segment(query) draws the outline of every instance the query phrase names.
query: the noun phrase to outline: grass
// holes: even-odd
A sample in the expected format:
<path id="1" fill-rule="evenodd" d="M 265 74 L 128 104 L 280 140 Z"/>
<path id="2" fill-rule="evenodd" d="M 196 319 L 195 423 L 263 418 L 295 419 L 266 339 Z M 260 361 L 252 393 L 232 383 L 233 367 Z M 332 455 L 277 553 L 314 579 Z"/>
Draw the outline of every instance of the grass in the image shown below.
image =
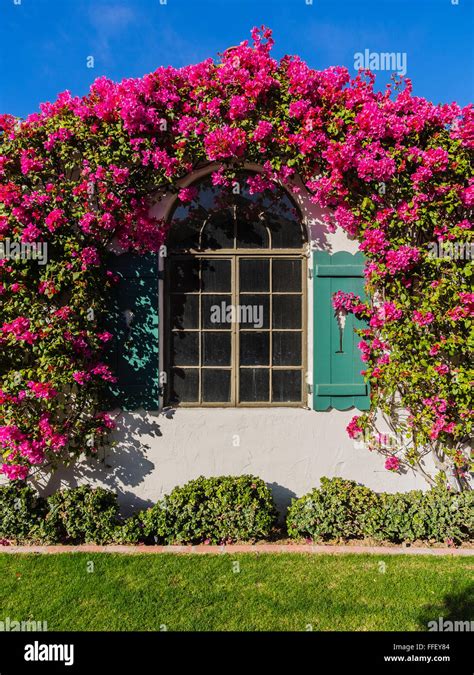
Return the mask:
<path id="1" fill-rule="evenodd" d="M 294 631 L 315 630 L 426 630 L 428 621 L 442 616 L 446 619 L 472 619 L 474 557 L 455 557 L 285 554 L 193 555 L 126 555 L 73 553 L 54 555 L 0 555 L 0 619 L 47 621 L 49 630 L 139 630 L 143 631 L 156 630 L 191 631 L 231 630 L 244 631 L 290 630 Z"/>

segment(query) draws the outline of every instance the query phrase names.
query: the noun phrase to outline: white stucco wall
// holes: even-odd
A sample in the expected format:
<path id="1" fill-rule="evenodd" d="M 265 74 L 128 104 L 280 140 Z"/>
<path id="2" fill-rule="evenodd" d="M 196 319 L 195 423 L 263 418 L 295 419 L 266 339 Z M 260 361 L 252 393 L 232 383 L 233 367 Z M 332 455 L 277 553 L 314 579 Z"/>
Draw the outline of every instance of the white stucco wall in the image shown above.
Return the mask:
<path id="1" fill-rule="evenodd" d="M 199 476 L 253 474 L 262 478 L 272 487 L 278 507 L 283 510 L 293 496 L 300 496 L 318 484 L 322 476 L 338 476 L 358 481 L 376 490 L 393 492 L 427 487 L 426 482 L 412 471 L 399 476 L 384 469 L 382 457 L 359 446 L 347 436 L 345 428 L 357 410 L 314 412 L 310 394 L 307 409 L 283 408 L 192 408 L 167 409 L 152 414 L 141 411 L 123 414 L 116 410 L 118 427 L 112 436 L 117 445 L 98 460 L 77 463 L 74 467 L 39 480 L 41 491 L 48 493 L 62 486 L 88 482 L 109 487 L 118 491 L 124 513 L 153 503 L 174 487 Z M 358 249 L 357 242 L 350 240 L 340 229 L 334 234 L 328 233 L 321 217 L 323 213 L 309 201 L 302 191 L 299 201 L 313 249 L 322 249 L 333 253 L 344 250 L 354 254 Z M 312 284 L 308 284 L 308 345 L 312 345 Z M 166 216 L 172 208 L 174 197 L 160 202 L 154 210 L 156 217 Z M 210 169 L 206 169 L 182 181 L 185 186 Z M 308 348 L 308 373 L 313 371 L 312 351 Z M 160 281 L 160 295 L 164 291 Z M 308 267 L 311 260 L 308 250 Z"/>
<path id="2" fill-rule="evenodd" d="M 384 469 L 382 458 L 348 439 L 345 428 L 355 411 L 316 412 L 311 410 L 288 408 L 240 408 L 204 409 L 182 408 L 169 410 L 153 415 L 140 412 L 121 414 L 118 419 L 119 425 L 113 436 L 118 445 L 105 456 L 78 464 L 70 470 L 55 474 L 41 486 L 49 492 L 63 486 L 91 482 L 117 490 L 125 512 L 153 503 L 177 485 L 199 476 L 253 474 L 262 478 L 272 489 L 278 507 L 283 510 L 293 496 L 300 496 L 318 484 L 321 476 L 338 476 L 355 480 L 376 490 L 393 492 L 426 487 L 424 481 L 413 473 L 399 476 Z"/>

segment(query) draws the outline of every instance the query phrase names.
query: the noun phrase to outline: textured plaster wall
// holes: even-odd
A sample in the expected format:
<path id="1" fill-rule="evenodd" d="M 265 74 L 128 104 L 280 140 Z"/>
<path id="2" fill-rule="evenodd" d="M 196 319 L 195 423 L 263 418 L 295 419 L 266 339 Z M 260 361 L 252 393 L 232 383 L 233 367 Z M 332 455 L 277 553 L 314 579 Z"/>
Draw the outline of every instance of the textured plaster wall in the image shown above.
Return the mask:
<path id="1" fill-rule="evenodd" d="M 318 484 L 321 476 L 339 476 L 356 480 L 374 489 L 393 492 L 426 487 L 426 483 L 412 473 L 400 476 L 384 470 L 382 458 L 346 437 L 345 427 L 355 411 L 316 412 L 311 410 L 286 408 L 260 409 L 197 409 L 185 408 L 153 414 L 141 412 L 123 414 L 119 418 L 119 428 L 113 433 L 118 445 L 107 456 L 81 463 L 66 471 L 54 474 L 50 480 L 41 482 L 42 488 L 48 493 L 62 486 L 91 482 L 117 490 L 125 512 L 153 503 L 177 485 L 199 476 L 250 473 L 261 477 L 272 488 L 278 507 L 283 510 L 292 497 L 302 495 Z"/>
<path id="2" fill-rule="evenodd" d="M 118 427 L 113 436 L 117 446 L 96 461 L 81 462 L 69 469 L 39 480 L 40 487 L 46 494 L 62 486 L 86 482 L 107 486 L 117 490 L 124 512 L 153 503 L 174 487 L 200 475 L 253 474 L 261 477 L 272 487 L 277 504 L 282 511 L 293 496 L 300 496 L 318 484 L 322 476 L 338 476 L 356 480 L 376 490 L 399 491 L 428 487 L 423 479 L 411 472 L 401 476 L 393 474 L 383 468 L 383 458 L 348 439 L 345 428 L 356 410 L 319 412 L 311 411 L 312 401 L 308 395 L 308 409 L 280 408 L 166 409 L 156 413 L 138 412 L 119 414 Z M 342 231 L 332 234 L 328 233 L 322 220 L 322 212 L 301 195 L 299 203 L 308 230 L 312 248 L 334 252 L 342 250 L 354 253 L 358 250 L 357 243 L 348 239 Z M 308 284 L 308 345 L 312 345 L 312 284 Z M 172 208 L 174 197 L 162 201 L 154 210 L 155 216 L 166 216 Z M 188 177 L 183 183 L 183 187 L 207 172 L 209 168 Z M 312 373 L 312 352 L 308 348 L 308 372 Z M 312 264 L 308 252 L 308 267 Z"/>

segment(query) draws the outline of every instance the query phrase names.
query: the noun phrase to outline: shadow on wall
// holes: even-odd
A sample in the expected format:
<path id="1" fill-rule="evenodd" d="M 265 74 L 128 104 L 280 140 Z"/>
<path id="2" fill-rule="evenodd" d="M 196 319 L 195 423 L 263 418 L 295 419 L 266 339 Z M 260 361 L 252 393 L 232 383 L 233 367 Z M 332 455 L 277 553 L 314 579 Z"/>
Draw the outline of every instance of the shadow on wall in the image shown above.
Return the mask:
<path id="1" fill-rule="evenodd" d="M 76 487 L 83 484 L 102 486 L 115 492 L 118 496 L 122 515 L 127 516 L 136 511 L 152 506 L 155 502 L 150 499 L 144 499 L 136 495 L 136 487 L 157 470 L 155 464 L 147 459 L 147 454 L 151 449 L 151 442 L 162 436 L 159 423 L 148 413 L 140 411 L 133 416 L 119 417 L 118 433 L 120 440 L 116 448 L 112 447 L 102 450 L 98 456 L 79 461 L 75 460 L 70 465 L 48 473 L 43 473 L 32 479 L 32 483 L 42 495 L 47 496 L 61 489 Z M 287 510 L 296 493 L 284 486 L 274 482 L 266 484 L 271 491 L 281 521 L 283 521 Z M 166 413 L 172 417 L 173 410 Z"/>
<path id="2" fill-rule="evenodd" d="M 466 587 L 461 589 L 456 589 L 445 595 L 441 601 L 435 604 L 426 606 L 419 617 L 418 622 L 421 630 L 429 630 L 429 622 L 435 622 L 439 627 L 440 619 L 444 625 L 444 630 L 450 630 L 449 626 L 446 626 L 446 622 L 469 622 L 474 623 L 474 584 L 470 584 Z M 454 624 L 451 630 L 455 629 Z"/>
<path id="3" fill-rule="evenodd" d="M 152 448 L 146 439 L 150 441 L 162 436 L 159 424 L 151 415 L 139 410 L 134 416 L 127 416 L 127 424 L 119 416 L 120 444 L 117 448 L 111 447 L 99 451 L 98 456 L 79 461 L 75 460 L 68 466 L 43 475 L 31 481 L 41 494 L 46 496 L 62 488 L 74 487 L 86 483 L 101 485 L 116 492 L 125 515 L 133 511 L 151 506 L 153 502 L 136 496 L 133 490 L 145 480 L 155 469 L 155 465 L 147 459 L 147 452 Z M 130 491 L 123 488 L 130 487 Z"/>
<path id="4" fill-rule="evenodd" d="M 285 520 L 286 514 L 288 508 L 291 503 L 291 500 L 297 496 L 296 493 L 283 486 L 278 484 L 279 483 L 267 483 L 267 487 L 271 490 L 274 502 L 279 513 L 279 519 L 281 523 Z"/>

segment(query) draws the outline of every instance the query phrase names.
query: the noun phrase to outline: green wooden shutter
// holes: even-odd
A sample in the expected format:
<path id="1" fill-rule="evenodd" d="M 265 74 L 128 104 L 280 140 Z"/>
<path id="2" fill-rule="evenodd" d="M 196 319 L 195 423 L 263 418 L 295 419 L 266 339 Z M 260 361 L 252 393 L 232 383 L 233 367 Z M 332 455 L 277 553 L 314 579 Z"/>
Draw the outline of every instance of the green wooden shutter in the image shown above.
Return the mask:
<path id="1" fill-rule="evenodd" d="M 111 403 L 125 410 L 134 410 L 138 408 L 149 410 L 157 410 L 159 406 L 160 383 L 159 378 L 159 351 L 158 304 L 159 300 L 158 277 L 158 254 L 139 255 L 126 253 L 119 256 L 111 255 L 109 259 L 109 268 L 119 276 L 120 280 L 113 290 L 106 328 L 115 336 L 111 346 L 109 362 L 119 382 L 110 386 Z"/>
<path id="2" fill-rule="evenodd" d="M 352 254 L 345 252 L 339 252 L 332 255 L 322 251 L 316 251 L 313 258 L 314 304 L 314 344 L 313 361 L 314 365 L 313 390 L 313 406 L 315 410 L 326 410 L 332 407 L 341 410 L 355 407 L 362 411 L 370 408 L 369 387 L 360 372 L 364 367 L 357 344 L 361 338 L 354 332 L 355 328 L 363 328 L 365 324 L 350 314 L 347 315 L 344 327 L 341 331 L 332 302 L 333 295 L 338 291 L 350 292 L 365 298 L 363 273 L 365 258 L 362 253 Z"/>

